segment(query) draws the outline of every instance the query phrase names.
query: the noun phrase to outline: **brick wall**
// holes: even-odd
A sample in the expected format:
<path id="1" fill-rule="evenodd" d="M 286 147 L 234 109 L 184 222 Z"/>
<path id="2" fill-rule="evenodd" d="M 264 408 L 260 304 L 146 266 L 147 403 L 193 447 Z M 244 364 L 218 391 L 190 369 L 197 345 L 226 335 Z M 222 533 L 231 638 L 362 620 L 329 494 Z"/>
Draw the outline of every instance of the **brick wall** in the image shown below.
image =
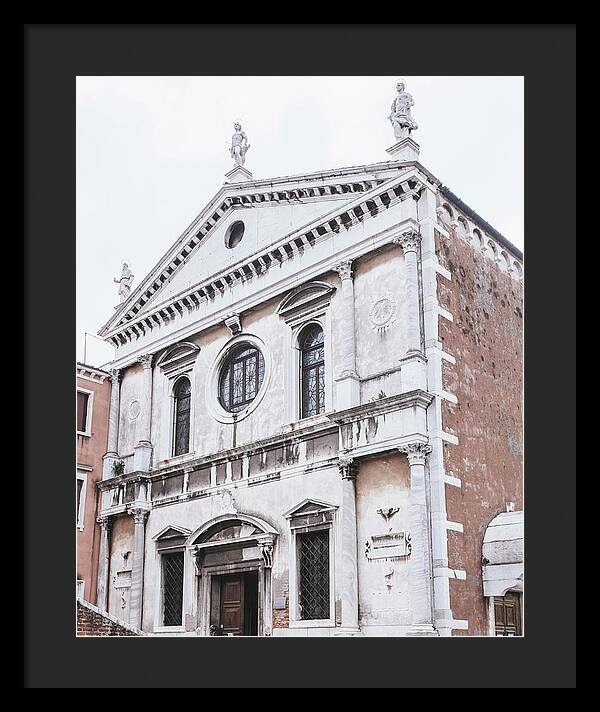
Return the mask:
<path id="1" fill-rule="evenodd" d="M 114 618 L 114 617 L 100 611 L 99 609 L 84 601 L 77 600 L 77 637 L 96 636 L 102 636 L 133 637 L 144 634 L 140 631 L 137 631 Z"/>
<path id="2" fill-rule="evenodd" d="M 523 297 L 520 283 L 499 269 L 493 260 L 461 239 L 450 227 L 450 239 L 436 236 L 436 249 L 440 263 L 451 272 L 452 280 L 438 277 L 438 296 L 440 303 L 453 314 L 453 322 L 440 318 L 439 331 L 444 350 L 456 358 L 456 365 L 443 360 L 443 388 L 457 396 L 458 404 L 443 401 L 442 414 L 443 429 L 459 437 L 459 445 L 444 443 L 444 462 L 446 473 L 462 479 L 462 488 L 446 486 L 448 520 L 464 524 L 464 533 L 448 531 L 449 567 L 466 571 L 466 581 L 450 579 L 451 607 L 455 618 L 469 621 L 468 631 L 454 631 L 454 635 L 487 635 L 486 600 L 483 596 L 481 563 L 483 535 L 488 524 L 495 515 L 504 510 L 506 501 L 516 502 L 516 509 L 523 509 L 522 486 L 522 375 Z"/>

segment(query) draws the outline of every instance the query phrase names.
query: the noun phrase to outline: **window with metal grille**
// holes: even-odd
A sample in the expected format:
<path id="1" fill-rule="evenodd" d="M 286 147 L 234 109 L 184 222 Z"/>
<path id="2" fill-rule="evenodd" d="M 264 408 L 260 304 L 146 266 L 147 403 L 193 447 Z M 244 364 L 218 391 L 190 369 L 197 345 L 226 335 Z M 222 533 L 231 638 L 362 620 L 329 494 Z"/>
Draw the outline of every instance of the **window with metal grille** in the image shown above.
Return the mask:
<path id="1" fill-rule="evenodd" d="M 219 390 L 221 405 L 230 412 L 237 412 L 243 409 L 254 400 L 264 379 L 264 357 L 258 349 L 247 344 L 243 344 L 233 351 L 224 365 L 220 378 Z"/>
<path id="2" fill-rule="evenodd" d="M 87 433 L 88 408 L 89 398 L 89 394 L 81 391 L 77 391 L 77 431 L 83 433 Z"/>
<path id="3" fill-rule="evenodd" d="M 329 529 L 297 534 L 299 565 L 299 604 L 300 618 L 304 620 L 325 620 L 330 618 L 330 576 L 329 545 Z"/>
<path id="4" fill-rule="evenodd" d="M 176 552 L 162 555 L 163 593 L 163 626 L 178 626 L 182 624 L 183 584 L 184 560 L 184 552 Z"/>
<path id="5" fill-rule="evenodd" d="M 174 395 L 174 430 L 173 455 L 186 454 L 189 450 L 190 422 L 191 396 L 191 385 L 188 377 L 183 377 L 178 380 L 173 391 Z"/>
<path id="6" fill-rule="evenodd" d="M 325 371 L 324 348 L 324 336 L 322 328 L 318 325 L 311 325 L 301 333 L 299 340 L 301 352 L 301 388 L 302 414 L 303 418 L 314 416 L 325 411 Z"/>

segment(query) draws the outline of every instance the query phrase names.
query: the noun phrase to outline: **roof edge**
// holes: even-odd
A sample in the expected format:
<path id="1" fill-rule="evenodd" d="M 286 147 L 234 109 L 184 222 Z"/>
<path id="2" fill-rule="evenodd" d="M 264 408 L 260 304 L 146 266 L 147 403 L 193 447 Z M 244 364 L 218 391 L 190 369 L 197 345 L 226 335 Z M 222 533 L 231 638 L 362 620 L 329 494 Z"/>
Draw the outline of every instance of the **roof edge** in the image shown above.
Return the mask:
<path id="1" fill-rule="evenodd" d="M 471 208 L 457 196 L 445 185 L 441 184 L 438 189 L 443 195 L 456 204 L 456 206 L 483 229 L 487 232 L 506 248 L 511 251 L 514 255 L 523 261 L 523 253 L 496 229 Z"/>

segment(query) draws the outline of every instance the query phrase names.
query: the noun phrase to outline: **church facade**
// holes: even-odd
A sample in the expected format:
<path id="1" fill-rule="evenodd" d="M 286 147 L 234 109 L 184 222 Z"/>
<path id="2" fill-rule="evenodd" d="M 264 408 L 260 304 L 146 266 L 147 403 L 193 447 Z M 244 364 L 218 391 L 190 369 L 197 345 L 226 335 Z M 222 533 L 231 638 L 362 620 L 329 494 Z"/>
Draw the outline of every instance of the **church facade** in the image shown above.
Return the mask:
<path id="1" fill-rule="evenodd" d="M 507 562 L 503 534 L 522 515 L 522 254 L 419 162 L 419 148 L 410 134 L 417 125 L 402 118 L 402 102 L 396 101 L 395 139 L 387 161 L 285 177 L 256 180 L 244 165 L 248 142 L 237 126 L 231 154 L 236 164 L 214 197 L 138 286 L 120 289 L 122 302 L 99 333 L 114 346 L 107 454 L 103 462 L 99 518 L 101 531 L 97 606 L 149 635 L 373 636 L 521 634 L 522 614 L 522 552 L 517 541 Z M 499 515 L 509 517 L 492 531 L 487 527 Z M 484 537 L 501 545 L 484 549 Z"/>

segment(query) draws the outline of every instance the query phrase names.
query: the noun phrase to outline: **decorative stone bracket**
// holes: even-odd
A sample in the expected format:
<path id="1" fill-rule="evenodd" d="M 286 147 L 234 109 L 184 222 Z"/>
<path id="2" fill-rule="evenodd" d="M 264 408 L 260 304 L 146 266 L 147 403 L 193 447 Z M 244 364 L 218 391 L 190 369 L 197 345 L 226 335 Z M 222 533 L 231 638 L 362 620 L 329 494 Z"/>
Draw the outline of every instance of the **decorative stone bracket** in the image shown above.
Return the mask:
<path id="1" fill-rule="evenodd" d="M 240 315 L 236 313 L 228 316 L 224 321 L 225 326 L 230 330 L 232 336 L 236 336 L 237 334 L 241 333 L 242 329 Z"/>
<path id="2" fill-rule="evenodd" d="M 274 537 L 269 536 L 267 537 L 261 537 L 257 539 L 257 543 L 260 550 L 261 555 L 263 562 L 264 567 L 271 570 L 273 563 L 274 541 Z"/>

